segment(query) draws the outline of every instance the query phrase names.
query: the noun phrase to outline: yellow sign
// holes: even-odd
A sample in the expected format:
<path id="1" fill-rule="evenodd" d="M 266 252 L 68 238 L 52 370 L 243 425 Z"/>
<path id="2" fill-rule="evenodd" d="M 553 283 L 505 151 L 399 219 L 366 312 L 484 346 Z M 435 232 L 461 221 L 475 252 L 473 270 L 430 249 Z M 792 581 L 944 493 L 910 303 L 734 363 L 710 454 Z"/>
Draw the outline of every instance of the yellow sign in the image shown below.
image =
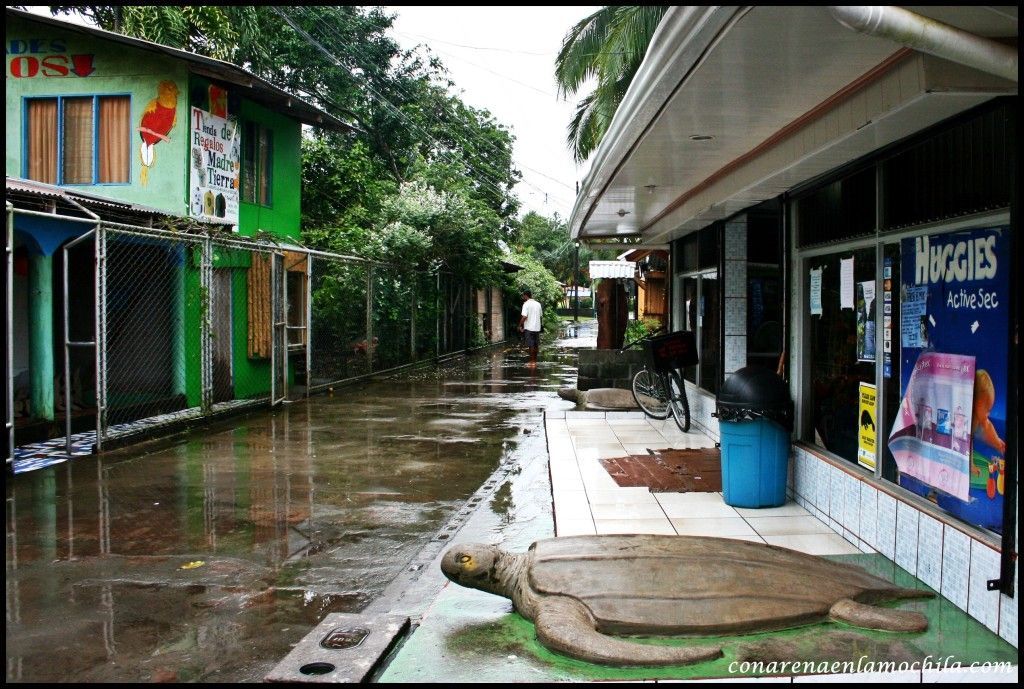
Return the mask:
<path id="1" fill-rule="evenodd" d="M 859 426 L 858 463 L 871 470 L 875 470 L 876 462 L 877 432 L 877 401 L 876 386 L 861 382 L 859 386 Z"/>

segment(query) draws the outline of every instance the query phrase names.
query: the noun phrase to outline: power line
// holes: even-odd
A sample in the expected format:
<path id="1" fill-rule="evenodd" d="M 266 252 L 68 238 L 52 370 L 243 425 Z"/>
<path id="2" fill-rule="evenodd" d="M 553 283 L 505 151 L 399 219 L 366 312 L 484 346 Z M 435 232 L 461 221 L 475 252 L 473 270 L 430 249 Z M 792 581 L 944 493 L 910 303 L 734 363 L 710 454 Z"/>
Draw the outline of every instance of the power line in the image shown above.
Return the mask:
<path id="1" fill-rule="evenodd" d="M 364 83 L 364 87 L 373 95 L 380 104 L 406 122 L 411 128 L 416 130 L 427 139 L 434 143 L 437 148 L 438 155 L 448 158 L 450 162 L 456 163 L 444 149 L 440 142 L 406 117 L 404 113 L 391 103 L 381 94 L 368 83 Z M 318 48 L 337 66 L 348 72 L 352 77 L 356 78 L 349 69 L 318 41 L 297 25 L 283 12 L 277 7 L 272 8 L 301 36 Z M 505 191 L 500 188 L 480 170 L 476 169 L 480 176 L 480 181 L 498 193 L 499 196 L 504 196 Z M 471 169 L 475 169 L 466 161 L 460 161 Z"/>
<path id="2" fill-rule="evenodd" d="M 328 29 L 334 37 L 338 39 L 350 52 L 366 58 L 366 54 L 344 40 L 344 38 L 334 29 Z M 571 189 L 571 186 L 561 181 L 547 175 L 535 169 L 525 165 L 519 164 L 520 167 Z M 483 149 L 499 154 L 504 152 L 488 142 L 476 139 Z M 414 100 L 410 95 L 408 91 L 396 84 L 394 89 L 409 100 Z M 549 192 L 522 179 L 521 182 L 548 195 Z M 571 202 L 561 198 L 555 197 L 559 202 L 571 205 Z M 448 133 L 454 136 L 452 129 L 447 129 Z"/>
<path id="3" fill-rule="evenodd" d="M 546 57 L 552 56 L 551 52 L 542 52 L 520 51 L 508 49 L 468 45 L 450 42 L 421 34 L 415 34 L 396 30 L 396 33 L 412 37 L 417 37 L 425 39 L 434 43 L 441 43 L 458 47 L 477 50 L 502 52 L 516 54 Z"/>

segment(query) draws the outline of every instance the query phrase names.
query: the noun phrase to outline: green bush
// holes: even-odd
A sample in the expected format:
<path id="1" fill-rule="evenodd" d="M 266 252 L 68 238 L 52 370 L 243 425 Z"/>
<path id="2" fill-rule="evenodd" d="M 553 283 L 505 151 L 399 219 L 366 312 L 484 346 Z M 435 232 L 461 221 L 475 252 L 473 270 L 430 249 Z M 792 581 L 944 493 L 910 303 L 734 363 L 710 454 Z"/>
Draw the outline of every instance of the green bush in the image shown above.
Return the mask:
<path id="1" fill-rule="evenodd" d="M 625 340 L 627 343 L 636 341 L 650 334 L 658 329 L 661 325 L 660 320 L 647 318 L 648 319 L 632 320 L 628 323 L 625 334 Z"/>

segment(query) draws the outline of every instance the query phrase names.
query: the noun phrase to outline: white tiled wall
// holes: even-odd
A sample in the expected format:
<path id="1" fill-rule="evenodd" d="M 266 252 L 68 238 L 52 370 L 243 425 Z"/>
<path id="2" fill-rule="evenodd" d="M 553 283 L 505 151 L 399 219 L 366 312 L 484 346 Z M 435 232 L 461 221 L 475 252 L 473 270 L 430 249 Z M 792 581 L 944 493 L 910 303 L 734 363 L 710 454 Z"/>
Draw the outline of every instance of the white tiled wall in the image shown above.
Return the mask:
<path id="1" fill-rule="evenodd" d="M 970 556 L 970 538 L 965 534 L 949 526 L 945 526 L 943 541 L 943 559 L 942 566 L 944 575 L 941 584 L 941 594 L 963 610 L 967 611 Z"/>
<path id="2" fill-rule="evenodd" d="M 798 503 L 864 552 L 878 551 L 934 589 L 1011 644 L 1017 647 L 1017 600 L 987 589 L 987 580 L 999 578 L 1000 557 L 998 552 L 986 543 L 937 519 L 911 502 L 902 500 L 876 487 L 852 471 L 846 471 L 800 447 L 793 447 L 792 494 Z"/>
<path id="3" fill-rule="evenodd" d="M 917 574 L 918 532 L 920 513 L 917 509 L 901 501 L 897 501 L 896 543 L 895 548 L 895 562 L 913 576 Z"/>
<path id="4" fill-rule="evenodd" d="M 999 578 L 1000 562 L 999 552 L 977 541 L 972 539 L 971 544 L 971 567 L 969 583 L 968 613 L 998 634 L 998 617 L 1000 604 L 999 600 L 1000 594 L 996 591 L 987 591 L 987 581 Z"/>
<path id="5" fill-rule="evenodd" d="M 943 527 L 942 523 L 926 514 L 921 513 L 918 530 L 917 577 L 930 587 L 936 590 L 941 590 Z"/>
<path id="6" fill-rule="evenodd" d="M 897 501 L 892 496 L 880 491 L 878 497 L 878 514 L 876 530 L 877 534 L 878 551 L 890 559 L 895 560 L 896 523 L 897 513 Z"/>
<path id="7" fill-rule="evenodd" d="M 860 537 L 872 552 L 877 550 L 877 523 L 878 495 L 879 491 L 869 484 L 861 482 L 861 524 Z"/>
<path id="8" fill-rule="evenodd" d="M 1016 647 L 1018 647 L 1017 637 L 1018 613 L 1018 601 L 1001 594 L 1000 599 L 999 626 L 999 633 L 1002 638 Z M 1015 562 L 1014 571 L 1014 579 L 1019 582 L 1017 570 L 1017 565 Z"/>

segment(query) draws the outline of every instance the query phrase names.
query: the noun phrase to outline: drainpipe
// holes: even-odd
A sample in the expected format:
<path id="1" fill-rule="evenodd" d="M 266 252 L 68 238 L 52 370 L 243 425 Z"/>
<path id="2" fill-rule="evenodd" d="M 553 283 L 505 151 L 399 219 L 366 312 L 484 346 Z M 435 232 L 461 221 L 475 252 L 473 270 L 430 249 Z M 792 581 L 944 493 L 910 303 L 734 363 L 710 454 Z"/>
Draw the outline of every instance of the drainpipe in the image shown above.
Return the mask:
<path id="1" fill-rule="evenodd" d="M 857 32 L 890 40 L 922 52 L 974 68 L 1014 82 L 1018 82 L 1018 58 L 1016 48 L 968 32 L 895 6 L 830 6 L 829 10 L 833 17 L 842 25 Z"/>

